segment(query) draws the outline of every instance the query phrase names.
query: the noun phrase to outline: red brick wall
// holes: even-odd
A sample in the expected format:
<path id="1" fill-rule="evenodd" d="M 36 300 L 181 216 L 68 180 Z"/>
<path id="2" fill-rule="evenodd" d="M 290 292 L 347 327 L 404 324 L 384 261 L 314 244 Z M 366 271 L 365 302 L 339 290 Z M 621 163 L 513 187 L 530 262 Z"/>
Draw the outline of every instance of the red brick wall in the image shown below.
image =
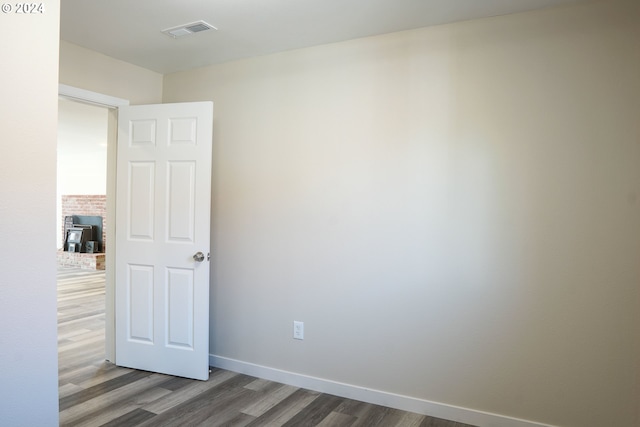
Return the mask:
<path id="1" fill-rule="evenodd" d="M 92 216 L 101 216 L 103 219 L 103 231 L 102 235 L 103 245 L 102 252 L 104 252 L 107 244 L 106 237 L 107 224 L 106 211 L 106 195 L 61 195 L 62 219 L 62 224 L 61 235 L 63 236 L 62 241 L 64 241 L 64 217 L 73 215 Z"/>

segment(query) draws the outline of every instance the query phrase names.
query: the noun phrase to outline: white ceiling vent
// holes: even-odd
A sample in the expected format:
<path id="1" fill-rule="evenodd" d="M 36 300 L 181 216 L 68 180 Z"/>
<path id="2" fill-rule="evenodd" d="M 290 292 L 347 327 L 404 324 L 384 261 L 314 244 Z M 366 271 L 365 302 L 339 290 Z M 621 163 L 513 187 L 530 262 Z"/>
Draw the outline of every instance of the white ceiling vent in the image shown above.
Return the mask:
<path id="1" fill-rule="evenodd" d="M 163 33 L 175 39 L 181 37 L 205 31 L 218 29 L 209 24 L 203 21 L 198 21 L 187 24 L 162 30 L 162 34 Z"/>

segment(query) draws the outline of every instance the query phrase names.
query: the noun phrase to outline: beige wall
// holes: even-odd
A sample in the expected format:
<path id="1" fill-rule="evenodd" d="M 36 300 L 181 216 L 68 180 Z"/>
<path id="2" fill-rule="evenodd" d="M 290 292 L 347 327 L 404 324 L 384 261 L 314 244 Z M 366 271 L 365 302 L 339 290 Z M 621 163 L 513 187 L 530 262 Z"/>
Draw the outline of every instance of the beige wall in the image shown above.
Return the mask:
<path id="1" fill-rule="evenodd" d="M 162 75 L 158 73 L 118 60 L 65 41 L 60 41 L 60 83 L 71 86 L 127 100 L 133 105 L 137 104 L 160 103 L 162 98 Z"/>
<path id="2" fill-rule="evenodd" d="M 58 67 L 59 1 L 43 1 L 44 13 L 30 15 L 3 13 L 0 17 L 0 51 L 2 62 L 0 69 L 0 115 L 2 123 L 2 144 L 0 150 L 0 418 L 0 424 L 9 426 L 58 426 L 58 393 L 55 236 L 56 148 Z"/>
<path id="3" fill-rule="evenodd" d="M 164 102 L 214 100 L 214 158 L 211 353 L 222 357 L 457 406 L 563 426 L 637 426 L 640 305 L 640 12 L 638 4 L 609 2 L 474 21 L 294 51 L 168 75 L 164 80 Z M 292 320 L 305 321 L 305 341 L 292 340 Z"/>

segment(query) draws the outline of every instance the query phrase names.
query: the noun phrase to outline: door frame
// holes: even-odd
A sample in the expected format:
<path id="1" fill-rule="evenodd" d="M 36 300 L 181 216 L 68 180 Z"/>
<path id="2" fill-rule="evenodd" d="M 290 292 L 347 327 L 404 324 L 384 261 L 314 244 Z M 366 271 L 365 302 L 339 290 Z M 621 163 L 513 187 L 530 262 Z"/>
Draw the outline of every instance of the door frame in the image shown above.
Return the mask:
<path id="1" fill-rule="evenodd" d="M 106 232 L 106 239 L 108 243 L 106 249 L 105 278 L 105 359 L 109 361 L 115 361 L 115 253 L 116 249 L 115 245 L 116 191 L 116 163 L 117 155 L 118 107 L 130 105 L 130 100 L 123 99 L 62 84 L 59 84 L 58 94 L 63 97 L 86 103 L 102 106 L 108 108 L 107 155 L 106 214 L 109 222 Z"/>

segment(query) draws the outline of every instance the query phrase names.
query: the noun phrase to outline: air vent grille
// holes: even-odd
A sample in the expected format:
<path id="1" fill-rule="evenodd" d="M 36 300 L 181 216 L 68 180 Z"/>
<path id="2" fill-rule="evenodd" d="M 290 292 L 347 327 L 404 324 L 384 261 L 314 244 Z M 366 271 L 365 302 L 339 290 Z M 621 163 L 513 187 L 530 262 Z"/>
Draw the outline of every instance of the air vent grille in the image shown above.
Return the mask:
<path id="1" fill-rule="evenodd" d="M 218 30 L 215 27 L 203 21 L 199 21 L 191 23 L 169 28 L 161 31 L 163 33 L 173 38 L 178 38 L 210 30 Z"/>
<path id="2" fill-rule="evenodd" d="M 194 33 L 208 30 L 212 29 L 212 27 L 204 23 L 196 23 L 198 24 L 186 26 L 185 28 L 189 31 L 193 32 Z"/>

